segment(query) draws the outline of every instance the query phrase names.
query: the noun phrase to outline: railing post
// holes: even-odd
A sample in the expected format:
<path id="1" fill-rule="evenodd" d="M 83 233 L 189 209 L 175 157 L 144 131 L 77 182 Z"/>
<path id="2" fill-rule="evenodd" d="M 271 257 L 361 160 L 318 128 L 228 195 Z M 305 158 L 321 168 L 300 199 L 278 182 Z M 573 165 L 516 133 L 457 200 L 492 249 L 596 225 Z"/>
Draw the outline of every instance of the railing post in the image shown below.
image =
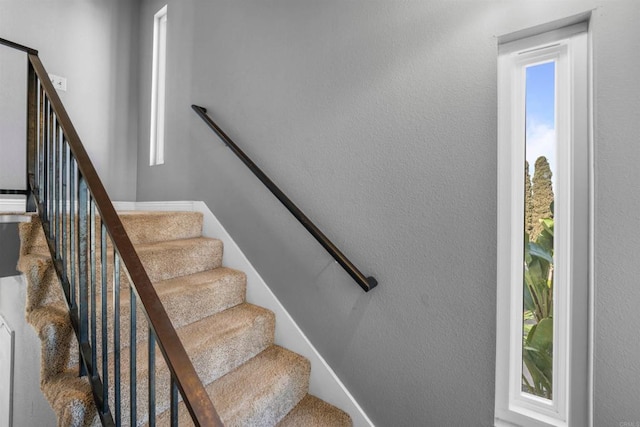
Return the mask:
<path id="1" fill-rule="evenodd" d="M 78 303 L 79 313 L 79 343 L 81 351 L 83 345 L 88 343 L 88 279 L 89 275 L 88 266 L 89 250 L 88 233 L 88 220 L 89 222 L 88 207 L 89 203 L 88 196 L 88 189 L 84 176 L 80 175 L 78 185 L 78 220 L 79 268 L 79 279 L 78 283 L 79 291 L 79 299 Z M 84 363 L 80 363 L 80 376 L 86 375 Z"/>
<path id="2" fill-rule="evenodd" d="M 26 194 L 26 212 L 36 212 L 36 203 L 33 194 L 32 182 L 34 187 L 36 186 L 36 161 L 37 115 L 37 78 L 33 66 L 29 59 L 28 64 L 27 93 L 27 153 Z"/>

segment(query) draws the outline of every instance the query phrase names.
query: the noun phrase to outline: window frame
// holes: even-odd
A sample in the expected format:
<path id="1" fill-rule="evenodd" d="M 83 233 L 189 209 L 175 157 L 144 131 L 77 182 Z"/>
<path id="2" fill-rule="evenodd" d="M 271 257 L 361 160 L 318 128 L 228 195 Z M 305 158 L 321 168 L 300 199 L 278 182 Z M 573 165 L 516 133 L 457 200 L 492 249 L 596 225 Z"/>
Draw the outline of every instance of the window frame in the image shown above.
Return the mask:
<path id="1" fill-rule="evenodd" d="M 167 37 L 168 14 L 167 16 L 168 5 L 164 5 L 154 16 L 153 40 L 152 78 L 151 99 L 150 128 L 150 166 L 160 165 L 164 164 L 165 138 L 165 111 L 166 77 Z"/>
<path id="2" fill-rule="evenodd" d="M 504 37 L 499 45 L 498 68 L 498 173 L 496 379 L 495 426 L 549 426 L 588 425 L 591 394 L 590 349 L 590 321 L 592 317 L 589 303 L 592 285 L 589 272 L 592 235 L 592 207 L 590 193 L 592 177 L 592 147 L 590 127 L 590 78 L 589 31 L 588 18 L 581 17 L 579 21 L 550 29 L 536 30 Z M 568 141 L 569 145 L 557 143 L 555 180 L 556 232 L 555 239 L 554 308 L 553 401 L 549 401 L 521 391 L 522 358 L 522 280 L 524 217 L 525 103 L 526 67 L 552 60 L 556 63 L 556 141 Z"/>

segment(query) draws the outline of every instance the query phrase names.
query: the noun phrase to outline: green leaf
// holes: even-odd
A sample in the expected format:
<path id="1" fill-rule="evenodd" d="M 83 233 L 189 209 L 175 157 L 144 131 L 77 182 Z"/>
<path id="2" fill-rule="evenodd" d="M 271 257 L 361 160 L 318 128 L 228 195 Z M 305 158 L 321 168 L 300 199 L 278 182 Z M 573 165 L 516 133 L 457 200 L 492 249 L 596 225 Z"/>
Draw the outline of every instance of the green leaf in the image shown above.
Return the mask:
<path id="1" fill-rule="evenodd" d="M 534 362 L 534 358 L 530 356 L 536 353 L 528 350 L 523 352 L 525 366 L 526 366 L 534 383 L 532 393 L 539 396 L 549 398 L 550 400 L 552 393 L 552 371 L 540 369 L 539 365 Z"/>
<path id="2" fill-rule="evenodd" d="M 528 250 L 531 256 L 540 258 L 550 263 L 553 263 L 553 258 L 550 252 L 549 252 L 536 243 L 530 242 L 526 245 L 528 246 Z"/>
<path id="3" fill-rule="evenodd" d="M 554 240 L 553 235 L 549 234 L 548 232 L 543 230 L 538 237 L 535 243 L 547 253 L 552 256 L 554 252 Z"/>
<path id="4" fill-rule="evenodd" d="M 526 341 L 528 346 L 539 351 L 551 352 L 553 341 L 553 318 L 544 318 L 536 325 L 531 330 Z"/>

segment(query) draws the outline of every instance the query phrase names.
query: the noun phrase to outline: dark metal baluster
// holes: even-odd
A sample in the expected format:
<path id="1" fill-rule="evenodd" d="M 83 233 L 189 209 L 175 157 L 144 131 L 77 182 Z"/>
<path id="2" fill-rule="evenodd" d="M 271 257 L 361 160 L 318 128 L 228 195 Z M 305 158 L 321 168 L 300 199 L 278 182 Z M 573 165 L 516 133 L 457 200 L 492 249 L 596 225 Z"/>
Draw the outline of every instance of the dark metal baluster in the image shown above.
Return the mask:
<path id="1" fill-rule="evenodd" d="M 34 131 L 35 145 L 34 186 L 33 190 L 37 197 L 36 200 L 36 207 L 40 197 L 38 193 L 40 187 L 41 161 L 41 156 L 42 154 L 40 144 L 40 85 L 39 80 L 36 75 L 34 86 L 35 95 L 34 93 L 34 114 L 35 116 L 33 120 Z"/>
<path id="2" fill-rule="evenodd" d="M 48 101 L 44 95 L 43 115 L 42 119 L 43 129 L 44 163 L 44 179 L 42 191 L 43 193 L 43 204 L 42 221 L 46 222 L 48 218 L 49 194 L 49 174 L 50 170 L 49 163 L 49 147 L 48 114 L 49 110 L 48 105 Z"/>
<path id="3" fill-rule="evenodd" d="M 155 427 L 156 423 L 156 406 L 155 397 L 156 393 L 155 362 L 155 335 L 152 329 L 149 327 L 148 358 L 148 389 L 149 411 L 149 427 Z"/>
<path id="4" fill-rule="evenodd" d="M 42 222 L 46 221 L 47 215 L 47 209 L 49 196 L 48 191 L 48 182 L 49 164 L 48 160 L 49 156 L 48 143 L 48 102 L 46 97 L 46 93 L 43 92 L 44 97 L 43 102 L 43 117 L 41 118 L 43 130 L 43 146 L 44 150 L 43 161 L 43 185 L 42 189 L 43 195 L 43 203 Z"/>
<path id="5" fill-rule="evenodd" d="M 137 350 L 136 333 L 137 327 L 136 308 L 137 298 L 132 286 L 129 286 L 130 298 L 130 375 L 130 426 L 136 426 L 137 410 L 137 381 L 136 364 Z"/>
<path id="6" fill-rule="evenodd" d="M 36 212 L 35 199 L 33 193 L 37 184 L 37 112 L 37 78 L 32 64 L 28 60 L 27 93 L 27 170 L 26 188 L 27 192 L 26 203 L 26 212 Z"/>
<path id="7" fill-rule="evenodd" d="M 61 198 L 59 195 L 60 184 L 59 180 L 60 172 L 60 158 L 59 154 L 60 144 L 60 127 L 56 117 L 54 115 L 53 122 L 54 122 L 53 129 L 54 133 L 53 146 L 54 180 L 53 181 L 53 217 L 52 226 L 55 254 L 56 258 L 60 258 L 60 251 L 59 247 L 60 237 L 59 223 L 60 207 L 60 202 Z"/>
<path id="8" fill-rule="evenodd" d="M 65 203 L 63 195 L 63 174 L 64 152 L 64 134 L 62 128 L 58 124 L 59 136 L 57 155 L 58 158 L 57 163 L 57 195 L 58 217 L 57 230 L 58 234 L 57 245 L 57 250 L 61 259 L 67 257 L 62 251 L 62 243 L 64 236 L 64 230 L 62 224 L 65 211 Z"/>
<path id="9" fill-rule="evenodd" d="M 60 260 L 66 256 L 62 252 L 62 241 L 64 233 L 62 226 L 62 219 L 64 215 L 64 203 L 62 181 L 62 176 L 63 170 L 62 170 L 64 151 L 64 136 L 62 128 L 58 124 L 59 137 L 57 151 L 57 175 L 56 179 L 57 183 L 57 203 L 58 215 L 57 228 L 56 228 L 58 236 L 57 243 L 57 250 Z"/>
<path id="10" fill-rule="evenodd" d="M 108 412 L 108 385 L 109 381 L 108 364 L 108 331 L 107 326 L 108 322 L 107 303 L 107 229 L 100 218 L 101 230 L 101 310 L 102 342 L 102 378 L 103 382 L 102 397 L 103 406 L 102 411 L 104 413 Z"/>
<path id="11" fill-rule="evenodd" d="M 75 299 L 76 297 L 76 272 L 77 262 L 76 239 L 76 208 L 77 191 L 76 187 L 77 165 L 74 157 L 71 155 L 70 169 L 69 173 L 70 183 L 70 256 L 70 272 L 71 276 L 70 285 L 70 304 L 71 310 L 76 310 L 76 305 Z"/>
<path id="12" fill-rule="evenodd" d="M 89 373 L 93 377 L 97 375 L 97 343 L 96 334 L 97 328 L 96 295 L 96 264 L 97 260 L 96 241 L 96 209 L 94 199 L 90 195 L 90 243 L 91 251 L 89 260 L 91 277 L 90 275 L 91 310 L 90 308 L 91 323 L 90 332 L 91 342 L 92 372 Z"/>
<path id="13" fill-rule="evenodd" d="M 45 93 L 43 87 L 42 98 L 42 115 L 40 118 L 40 124 L 42 136 L 42 201 L 43 211 L 46 211 L 47 201 L 47 182 L 47 172 L 49 164 L 47 160 L 48 153 L 47 148 L 47 96 Z M 46 213 L 43 212 L 43 219 L 46 218 Z"/>
<path id="14" fill-rule="evenodd" d="M 44 142 L 44 129 L 43 125 L 44 109 L 44 101 L 43 88 L 38 79 L 38 116 L 37 120 L 38 132 L 38 153 L 39 157 L 38 176 L 38 202 L 43 203 L 44 201 L 44 161 L 45 157 Z"/>
<path id="15" fill-rule="evenodd" d="M 68 167 L 70 152 L 69 146 L 63 138 L 63 140 L 62 172 L 62 197 L 61 197 L 63 205 L 62 222 L 62 254 L 63 276 L 66 280 L 68 276 L 67 264 L 69 255 L 67 251 L 68 247 L 67 242 L 69 238 L 69 233 L 67 233 L 68 221 L 68 205 L 69 201 L 68 199 L 69 195 L 68 190 Z"/>
<path id="16" fill-rule="evenodd" d="M 171 417 L 171 427 L 178 427 L 178 390 L 177 385 L 173 376 L 171 374 L 170 382 L 171 394 L 170 403 L 171 413 L 170 411 Z"/>
<path id="17" fill-rule="evenodd" d="M 47 212 L 46 218 L 49 223 L 49 239 L 53 238 L 53 232 L 54 230 L 52 225 L 51 216 L 55 214 L 53 211 L 54 201 L 54 176 L 55 172 L 54 157 L 55 150 L 54 141 L 54 112 L 51 104 L 49 100 L 48 105 L 47 127 L 48 151 L 48 158 L 49 162 L 47 187 L 48 197 L 48 205 L 46 210 Z"/>
<path id="18" fill-rule="evenodd" d="M 114 391 L 115 413 L 115 419 L 116 423 L 121 423 L 121 410 L 120 393 L 121 395 L 120 354 L 120 261 L 119 256 L 114 249 L 113 292 L 113 301 L 114 323 L 113 327 L 114 341 L 114 350 L 113 354 L 114 360 Z"/>
<path id="19" fill-rule="evenodd" d="M 78 213 L 79 265 L 79 299 L 78 303 L 79 309 L 79 341 L 80 346 L 88 343 L 88 267 L 88 191 L 86 181 L 84 176 L 80 175 L 78 185 L 79 189 L 78 200 Z M 80 363 L 80 376 L 86 375 L 84 363 Z"/>

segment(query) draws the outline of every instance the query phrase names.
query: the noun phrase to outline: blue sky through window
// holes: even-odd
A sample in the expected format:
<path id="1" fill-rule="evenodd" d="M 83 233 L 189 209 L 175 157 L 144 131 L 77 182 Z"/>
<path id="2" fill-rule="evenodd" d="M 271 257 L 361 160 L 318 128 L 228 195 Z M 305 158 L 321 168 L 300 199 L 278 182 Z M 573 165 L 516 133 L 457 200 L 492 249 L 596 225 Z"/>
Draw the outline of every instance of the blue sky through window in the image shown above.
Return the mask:
<path id="1" fill-rule="evenodd" d="M 526 158 L 529 163 L 530 173 L 533 177 L 536 158 L 544 155 L 549 162 L 554 177 L 556 171 L 555 152 L 556 143 L 555 120 L 555 61 L 526 67 Z"/>

